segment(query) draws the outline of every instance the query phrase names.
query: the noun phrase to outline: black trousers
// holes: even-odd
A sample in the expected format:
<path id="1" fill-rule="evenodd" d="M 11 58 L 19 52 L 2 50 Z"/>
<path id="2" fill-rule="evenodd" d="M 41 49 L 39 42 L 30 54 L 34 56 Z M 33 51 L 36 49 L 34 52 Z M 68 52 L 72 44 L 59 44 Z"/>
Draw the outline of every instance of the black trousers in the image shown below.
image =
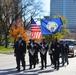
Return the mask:
<path id="1" fill-rule="evenodd" d="M 48 54 L 50 55 L 51 65 L 55 63 L 54 62 L 53 54 Z"/>
<path id="2" fill-rule="evenodd" d="M 33 64 L 35 69 L 36 61 L 36 55 L 29 55 L 29 59 L 30 67 L 31 69 Z"/>
<path id="3" fill-rule="evenodd" d="M 47 62 L 46 57 L 46 53 L 45 55 L 41 54 L 41 64 L 42 68 L 41 66 L 42 69 L 45 65 L 45 69 L 46 67 Z"/>
<path id="4" fill-rule="evenodd" d="M 36 62 L 38 65 L 39 61 L 38 56 L 38 51 L 36 54 Z"/>
<path id="5" fill-rule="evenodd" d="M 59 69 L 59 54 L 58 56 L 54 55 L 53 58 L 54 56 L 54 63 L 55 67 L 53 68 L 58 69 Z"/>
<path id="6" fill-rule="evenodd" d="M 19 57 L 18 55 L 16 58 L 17 63 L 17 67 L 19 71 L 20 69 L 20 61 L 22 64 L 22 66 L 25 70 L 25 57 L 23 56 Z"/>

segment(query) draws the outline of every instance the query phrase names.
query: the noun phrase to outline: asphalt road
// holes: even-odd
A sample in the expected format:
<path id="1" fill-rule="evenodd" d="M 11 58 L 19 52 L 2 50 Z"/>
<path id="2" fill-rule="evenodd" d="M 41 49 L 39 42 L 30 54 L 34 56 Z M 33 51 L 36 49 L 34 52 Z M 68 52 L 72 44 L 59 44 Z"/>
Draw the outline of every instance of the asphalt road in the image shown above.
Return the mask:
<path id="1" fill-rule="evenodd" d="M 65 64 L 65 65 L 63 68 L 61 65 L 63 64 L 60 64 L 60 69 L 57 71 L 58 70 L 54 70 L 53 65 L 51 67 L 50 62 L 51 64 L 50 59 L 48 54 L 47 59 L 47 68 L 43 70 L 40 70 L 41 66 L 40 59 L 40 55 L 39 58 L 39 65 L 38 63 L 35 69 L 33 69 L 29 70 L 29 61 L 28 63 L 29 59 L 28 55 L 27 53 L 25 58 L 26 62 L 26 69 L 27 70 L 23 71 L 21 66 L 21 71 L 19 72 L 17 72 L 16 68 L 15 70 L 16 65 L 15 58 L 13 54 L 6 55 L 2 54 L 0 54 L 0 75 L 76 75 L 76 57 L 72 58 L 69 58 L 69 65 Z"/>

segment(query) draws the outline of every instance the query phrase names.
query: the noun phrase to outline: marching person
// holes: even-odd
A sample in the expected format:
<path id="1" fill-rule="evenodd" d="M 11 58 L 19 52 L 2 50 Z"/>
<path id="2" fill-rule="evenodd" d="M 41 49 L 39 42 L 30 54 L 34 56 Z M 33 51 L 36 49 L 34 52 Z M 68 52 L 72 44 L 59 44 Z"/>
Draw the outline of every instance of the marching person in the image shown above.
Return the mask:
<path id="1" fill-rule="evenodd" d="M 30 68 L 28 69 L 32 69 L 32 65 L 33 65 L 35 69 L 36 65 L 36 44 L 33 39 L 28 40 L 30 41 L 27 46 L 27 47 L 29 54 L 29 60 Z"/>
<path id="2" fill-rule="evenodd" d="M 54 63 L 54 69 L 60 70 L 59 69 L 59 57 L 61 50 L 61 46 L 57 39 L 55 39 L 55 44 L 52 49 L 53 53 Z"/>
<path id="3" fill-rule="evenodd" d="M 26 42 L 22 40 L 22 36 L 20 35 L 18 35 L 18 41 L 15 42 L 14 49 L 14 55 L 16 56 L 17 68 L 19 72 L 20 70 L 20 60 L 22 63 L 23 70 L 25 70 L 25 59 L 26 47 Z"/>
<path id="4" fill-rule="evenodd" d="M 69 47 L 67 43 L 66 42 L 65 40 L 62 45 L 62 52 L 61 50 L 62 56 L 62 65 L 63 67 L 66 61 L 67 65 L 69 64 L 68 59 Z"/>
<path id="5" fill-rule="evenodd" d="M 33 41 L 36 45 L 36 52 L 35 50 L 36 56 L 36 64 L 40 63 L 39 62 L 38 55 L 39 49 L 39 45 L 34 39 Z"/>
<path id="6" fill-rule="evenodd" d="M 53 64 L 54 66 L 54 61 L 53 54 L 53 50 L 55 46 L 55 41 L 53 40 L 51 44 L 50 42 L 49 49 L 49 53 L 51 62 L 51 66 Z"/>
<path id="7" fill-rule="evenodd" d="M 45 65 L 45 69 L 46 68 L 47 60 L 47 55 L 48 45 L 45 41 L 45 38 L 43 36 L 42 42 L 40 44 L 40 51 L 41 63 L 41 71 Z"/>
<path id="8" fill-rule="evenodd" d="M 35 50 L 36 60 L 36 64 L 40 63 L 39 62 L 38 56 L 39 48 L 39 44 L 34 40 L 36 39 L 31 40 L 33 41 L 34 44 L 35 42 Z"/>

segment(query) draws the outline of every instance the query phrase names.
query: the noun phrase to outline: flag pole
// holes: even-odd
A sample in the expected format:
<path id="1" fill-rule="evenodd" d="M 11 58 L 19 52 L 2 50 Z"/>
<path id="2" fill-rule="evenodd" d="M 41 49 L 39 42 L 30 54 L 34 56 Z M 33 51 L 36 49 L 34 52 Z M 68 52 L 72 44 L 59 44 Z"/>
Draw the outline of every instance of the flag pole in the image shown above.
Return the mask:
<path id="1" fill-rule="evenodd" d="M 42 31 L 42 21 L 41 23 L 42 19 L 41 21 L 41 16 L 39 15 L 41 27 L 41 33 Z M 43 39 L 43 35 L 42 33 L 42 37 Z"/>
<path id="2" fill-rule="evenodd" d="M 32 13 L 30 13 L 30 26 L 31 24 Z M 30 37 L 32 40 L 31 33 L 31 27 L 30 30 Z"/>

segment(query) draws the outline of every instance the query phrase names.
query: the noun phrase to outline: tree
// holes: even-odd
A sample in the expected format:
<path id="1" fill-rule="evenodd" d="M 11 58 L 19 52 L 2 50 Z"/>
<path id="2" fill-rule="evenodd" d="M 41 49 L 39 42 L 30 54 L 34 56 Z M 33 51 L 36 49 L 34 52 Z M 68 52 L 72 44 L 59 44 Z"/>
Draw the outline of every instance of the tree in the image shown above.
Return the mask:
<path id="1" fill-rule="evenodd" d="M 33 16 L 37 16 L 39 13 L 39 11 L 40 13 L 42 9 L 39 8 L 41 8 L 40 5 L 41 4 L 38 0 L 38 2 L 35 0 L 22 0 L 25 2 L 23 2 L 20 0 L 0 0 L 0 24 L 3 31 L 1 34 L 2 35 L 6 36 L 5 37 L 5 47 L 7 47 L 8 42 L 8 38 L 11 26 L 14 24 L 15 20 L 20 19 L 20 18 L 24 19 L 24 23 L 23 21 L 25 29 L 27 29 L 30 23 L 30 14 L 31 12 Z"/>
<path id="2" fill-rule="evenodd" d="M 70 34 L 69 28 L 68 30 L 66 27 L 67 23 L 67 19 L 60 15 L 57 15 L 53 17 L 56 18 L 61 18 L 63 24 L 60 32 L 61 34 L 62 36 L 63 34 L 63 38 L 64 37 Z"/>
<path id="3" fill-rule="evenodd" d="M 59 40 L 64 37 L 62 35 L 60 32 L 56 32 L 58 33 L 47 35 L 45 35 L 46 41 L 49 43 L 53 40 L 57 38 Z"/>
<path id="4" fill-rule="evenodd" d="M 54 18 L 61 18 L 63 25 L 66 25 L 67 23 L 67 19 L 61 15 L 55 15 Z"/>
<path id="5" fill-rule="evenodd" d="M 62 26 L 61 33 L 63 36 L 66 36 L 70 34 L 70 32 L 68 28 L 67 30 L 65 26 L 66 25 Z"/>
<path id="6" fill-rule="evenodd" d="M 16 41 L 18 38 L 19 33 L 21 36 L 22 34 L 22 40 L 26 41 L 27 43 L 27 39 L 28 37 L 26 31 L 21 23 L 18 22 L 18 19 L 15 24 L 15 26 L 14 24 L 11 28 L 10 34 L 12 38 L 13 37 Z"/>

